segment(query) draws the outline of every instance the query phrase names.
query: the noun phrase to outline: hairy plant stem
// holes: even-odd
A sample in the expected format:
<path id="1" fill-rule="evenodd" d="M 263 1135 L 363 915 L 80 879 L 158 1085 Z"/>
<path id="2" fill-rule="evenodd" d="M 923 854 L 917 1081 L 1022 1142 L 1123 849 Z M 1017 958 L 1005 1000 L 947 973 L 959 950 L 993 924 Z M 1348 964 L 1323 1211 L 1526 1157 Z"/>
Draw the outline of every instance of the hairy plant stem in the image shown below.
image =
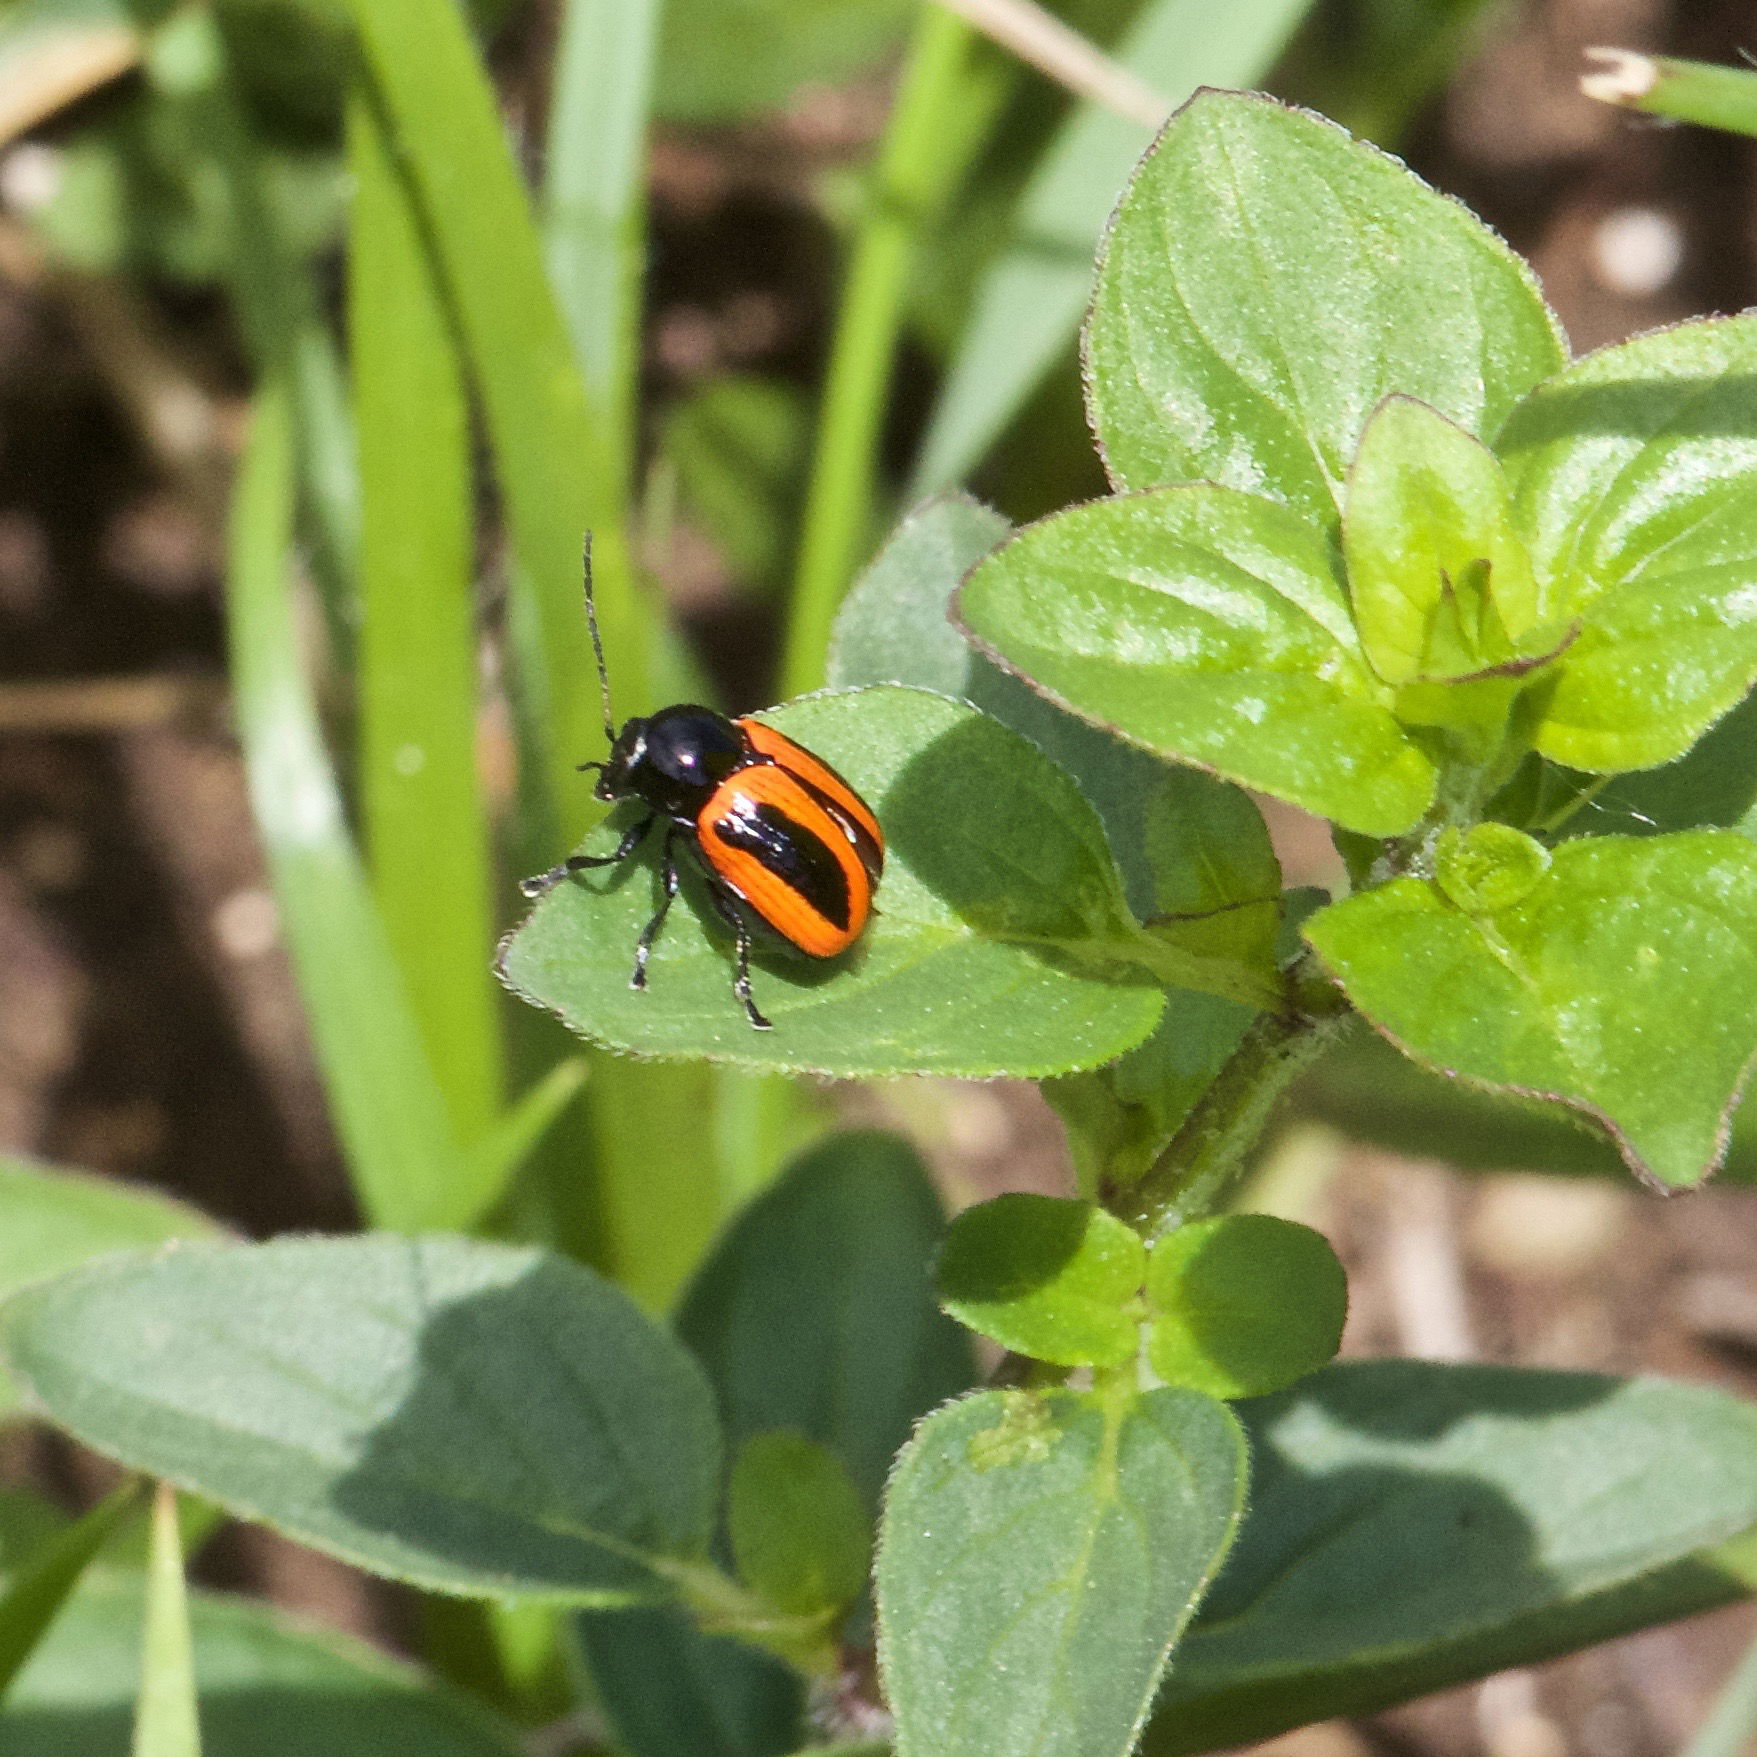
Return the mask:
<path id="1" fill-rule="evenodd" d="M 1163 1152 L 1142 1178 L 1125 1187 L 1101 1191 L 1103 1206 L 1138 1230 L 1149 1243 L 1181 1224 L 1214 1212 L 1247 1161 L 1250 1150 L 1264 1131 L 1274 1109 L 1293 1081 L 1333 1042 L 1352 1016 L 1344 1011 L 1305 1010 L 1261 1014 Z"/>

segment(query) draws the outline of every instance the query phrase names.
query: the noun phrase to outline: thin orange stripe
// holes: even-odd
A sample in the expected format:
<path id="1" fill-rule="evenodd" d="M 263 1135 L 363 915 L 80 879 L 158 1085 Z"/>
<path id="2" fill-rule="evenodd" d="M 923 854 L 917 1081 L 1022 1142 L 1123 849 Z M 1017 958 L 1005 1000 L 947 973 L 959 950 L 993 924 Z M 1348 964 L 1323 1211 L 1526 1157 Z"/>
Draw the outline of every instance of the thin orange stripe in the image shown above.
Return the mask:
<path id="1" fill-rule="evenodd" d="M 832 957 L 850 945 L 863 929 L 869 913 L 871 889 L 864 869 L 842 826 L 792 777 L 780 767 L 756 766 L 735 772 L 712 796 L 697 820 L 700 843 L 712 869 L 762 918 L 806 955 L 822 958 Z M 718 823 L 740 812 L 748 812 L 761 803 L 782 811 L 804 834 L 817 838 L 832 852 L 843 874 L 849 897 L 849 921 L 846 929 L 825 917 L 794 889 L 751 854 L 724 841 L 718 832 Z"/>
<path id="2" fill-rule="evenodd" d="M 745 735 L 754 749 L 802 777 L 826 795 L 873 839 L 882 857 L 884 850 L 883 833 L 869 807 L 846 781 L 823 760 L 763 722 L 747 717 L 733 722 Z"/>

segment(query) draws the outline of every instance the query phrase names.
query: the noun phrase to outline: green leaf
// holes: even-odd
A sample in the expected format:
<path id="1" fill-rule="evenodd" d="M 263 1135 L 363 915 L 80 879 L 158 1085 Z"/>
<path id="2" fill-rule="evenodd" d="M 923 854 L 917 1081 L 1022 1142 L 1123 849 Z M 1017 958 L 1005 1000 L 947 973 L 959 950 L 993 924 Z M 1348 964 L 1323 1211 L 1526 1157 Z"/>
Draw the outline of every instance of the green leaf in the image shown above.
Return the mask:
<path id="1" fill-rule="evenodd" d="M 961 622 L 986 651 L 1060 705 L 1170 759 L 1197 764 L 1369 834 L 1387 836 L 1409 829 L 1433 796 L 1433 765 L 1391 716 L 1389 691 L 1371 675 L 1360 652 L 1333 550 L 1319 531 L 1295 513 L 1257 496 L 1201 485 L 1088 503 L 1031 526 L 975 569 L 958 596 Z"/>
<path id="2" fill-rule="evenodd" d="M 202 1749 L 193 1661 L 193 1649 L 175 1492 L 169 1485 L 160 1485 L 155 1497 L 151 1523 L 151 1545 L 147 1567 L 141 1679 L 133 1725 L 132 1757 L 199 1757 Z"/>
<path id="3" fill-rule="evenodd" d="M 836 1455 L 798 1432 L 783 1430 L 753 1435 L 738 1452 L 729 1486 L 728 1529 L 740 1579 L 768 1603 L 787 1616 L 805 1619 L 825 1618 L 850 1606 L 865 1590 L 871 1551 L 870 1524 L 858 1487 Z"/>
<path id="4" fill-rule="evenodd" d="M 1126 190 L 1105 246 L 1086 341 L 1092 419 L 1114 483 L 1130 489 L 1201 478 L 1276 498 L 1333 530 L 1347 468 L 1372 410 L 1389 394 L 1417 397 L 1471 433 L 1491 438 L 1517 400 L 1564 363 L 1563 341 L 1527 267 L 1464 208 L 1422 184 L 1399 163 L 1319 118 L 1255 96 L 1202 92 L 1172 119 Z"/>
<path id="5" fill-rule="evenodd" d="M 1519 903 L 1535 889 L 1551 866 L 1551 853 L 1542 843 L 1507 825 L 1486 821 L 1463 831 L 1454 826 L 1441 831 L 1434 850 L 1434 881 L 1448 900 L 1469 915 L 1491 915 Z"/>
<path id="6" fill-rule="evenodd" d="M 1757 317 L 1692 322 L 1587 356 L 1537 390 L 1511 418 L 1498 442 L 1539 579 L 1579 604 L 1583 631 L 1566 656 L 1535 741 L 1542 754 L 1575 768 L 1601 773 L 1650 768 L 1677 758 L 1747 693 L 1757 675 L 1757 422 L 1750 395 L 1757 378 Z"/>
<path id="7" fill-rule="evenodd" d="M 288 1617 L 261 1602 L 195 1591 L 189 1603 L 205 1757 L 389 1757 L 517 1757 L 522 1748 L 514 1734 L 479 1709 L 447 1695 L 411 1668 L 360 1642 Z M 87 1577 L 27 1667 L 0 1715 L 0 1745 L 10 1757 L 114 1757 L 126 1749 L 140 1664 L 141 1615 L 139 1575 L 129 1572 Z"/>
<path id="8" fill-rule="evenodd" d="M 1281 1395 L 1243 1406 L 1253 1461 L 1250 1514 L 1223 1574 L 1181 1646 L 1142 1746 L 1148 1757 L 1171 1757 L 1254 1741 L 1314 1719 L 1367 1712 L 1516 1664 L 1522 1665 L 1745 1595 L 1743 1583 L 1700 1553 L 1757 1523 L 1757 1411 L 1709 1387 L 1524 1369 L 1379 1360 L 1334 1365 Z"/>
<path id="9" fill-rule="evenodd" d="M 1326 1239 L 1312 1228 L 1267 1214 L 1234 1214 L 1188 1224 L 1163 1237 L 1153 1249 L 1146 1279 L 1147 1302 L 1155 1316 L 1148 1331 L 1148 1358 L 1155 1372 L 1168 1382 L 1224 1398 L 1249 1398 L 1282 1389 L 1330 1362 L 1339 1348 L 1348 1305 L 1346 1275 Z"/>
<path id="10" fill-rule="evenodd" d="M 596 1041 L 643 1056 L 708 1058 L 758 1068 L 855 1076 L 907 1072 L 1037 1076 L 1106 1061 L 1144 1038 L 1158 1021 L 1162 997 L 1145 972 L 1073 962 L 1081 954 L 1113 958 L 1135 932 L 1099 826 L 1067 777 L 1016 735 L 971 709 L 923 692 L 884 688 L 808 699 L 770 715 L 773 724 L 832 763 L 877 810 L 888 840 L 887 862 L 872 924 L 854 950 L 825 965 L 778 955 L 759 960 L 754 986 L 775 1030 L 753 1032 L 731 993 L 731 942 L 692 876 L 653 953 L 646 992 L 628 987 L 635 940 L 656 905 L 651 854 L 621 870 L 556 886 L 503 948 L 501 969 L 510 987 Z M 618 820 L 594 833 L 587 847 L 607 851 L 624 825 Z"/>
<path id="11" fill-rule="evenodd" d="M 1013 1192 L 966 1210 L 953 1222 L 939 1261 L 937 1279 L 942 1306 L 965 1324 L 1018 1353 L 1059 1364 L 1118 1366 L 1133 1358 L 1138 1346 L 1139 1318 L 1127 1309 L 1138 1295 L 1146 1268 L 1146 1248 L 1132 1229 L 1090 1203 Z"/>
<path id="12" fill-rule="evenodd" d="M 4 1699 L 56 1620 L 84 1572 L 120 1526 L 141 1505 L 141 1484 L 129 1481 L 78 1520 L 49 1536 L 42 1546 L 26 1557 L 0 1593 L 0 1701 Z"/>
<path id="13" fill-rule="evenodd" d="M 221 1229 L 198 1211 L 155 1191 L 0 1153 L 0 1297 L 30 1281 L 55 1275 L 102 1254 L 159 1245 L 173 1239 L 208 1237 Z M 0 1373 L 0 1421 L 16 1401 L 4 1375 Z"/>
<path id="14" fill-rule="evenodd" d="M 1162 1389 L 1107 1404 L 1092 1394 L 986 1392 L 952 1405 L 924 1421 L 899 1464 L 888 1495 L 878 1566 L 880 1657 L 902 1757 L 1124 1757 L 1132 1748 L 1167 1658 L 1231 1543 L 1243 1506 L 1247 1462 L 1242 1433 L 1223 1406 L 1190 1392 Z"/>
<path id="15" fill-rule="evenodd" d="M 1757 77 L 1749 69 L 1671 57 L 1654 57 L 1612 48 L 1587 49 L 1588 58 L 1604 64 L 1601 70 L 1581 77 L 1581 88 L 1586 95 L 1643 112 L 1747 135 L 1757 133 Z"/>
<path id="16" fill-rule="evenodd" d="M 679 1307 L 678 1332 L 703 1364 L 715 1388 L 729 1444 L 735 1450 L 757 1433 L 791 1428 L 820 1443 L 842 1459 L 874 1515 L 888 1471 L 918 1418 L 975 1383 L 975 1368 L 966 1333 L 936 1308 L 930 1265 L 945 1225 L 939 1198 L 921 1158 L 902 1137 L 876 1132 L 839 1133 L 803 1154 L 731 1224 L 699 1272 Z"/>
<path id="17" fill-rule="evenodd" d="M 701 1557 L 711 1530 L 720 1454 L 709 1391 L 694 1363 L 619 1291 L 587 1270 L 544 1253 L 449 1238 L 414 1240 L 378 1235 L 233 1248 L 181 1247 L 152 1259 L 101 1263 L 14 1296 L 0 1311 L 5 1356 L 38 1408 L 90 1446 L 375 1572 L 455 1594 L 604 1603 L 660 1596 Z"/>
<path id="18" fill-rule="evenodd" d="M 1309 921 L 1305 934 L 1357 1007 L 1408 1054 L 1464 1078 L 1570 1104 L 1607 1126 L 1632 1170 L 1665 1186 L 1687 1187 L 1713 1172 L 1724 1152 L 1729 1118 L 1757 1045 L 1757 954 L 1747 926 L 1757 908 L 1757 846 L 1732 832 L 1706 831 L 1643 839 L 1603 837 L 1557 848 L 1549 869 L 1518 902 L 1491 915 L 1467 916 L 1430 883 L 1404 878 L 1332 906 Z"/>
<path id="19" fill-rule="evenodd" d="M 740 1640 L 701 1633 L 689 1615 L 676 1606 L 651 1606 L 611 1612 L 581 1612 L 574 1622 L 597 1692 L 621 1748 L 632 1757 L 786 1757 L 803 1735 L 804 1679 L 788 1665 Z"/>
<path id="20" fill-rule="evenodd" d="M 1098 103 L 1077 106 L 1044 152 L 1009 219 L 1008 237 L 977 289 L 969 322 L 952 358 L 911 480 L 912 497 L 965 478 L 1028 403 L 1033 390 L 1064 356 L 1092 296 L 1092 254 L 1121 187 L 1150 139 L 1150 130 Z M 1243 5 L 1216 7 L 1208 0 L 1146 0 L 1114 57 L 1173 104 L 1201 87 L 1254 87 L 1271 69 L 1311 0 L 1251 0 Z"/>
<path id="21" fill-rule="evenodd" d="M 1512 525 L 1508 485 L 1495 455 L 1461 428 L 1410 397 L 1395 395 L 1380 405 L 1367 424 L 1348 479 L 1343 536 L 1350 597 L 1362 647 L 1378 675 L 1391 684 L 1451 681 L 1502 668 L 1535 652 L 1530 637 L 1558 614 L 1539 594 L 1523 544 Z M 1558 646 L 1561 634 L 1551 631 L 1547 646 Z"/>

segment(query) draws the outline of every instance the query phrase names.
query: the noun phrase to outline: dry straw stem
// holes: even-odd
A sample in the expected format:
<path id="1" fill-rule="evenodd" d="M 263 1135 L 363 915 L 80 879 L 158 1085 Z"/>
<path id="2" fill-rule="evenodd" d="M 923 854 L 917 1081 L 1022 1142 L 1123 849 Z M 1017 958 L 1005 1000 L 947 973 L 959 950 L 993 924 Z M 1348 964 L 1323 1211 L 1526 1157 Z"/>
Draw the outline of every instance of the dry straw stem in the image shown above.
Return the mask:
<path id="1" fill-rule="evenodd" d="M 1165 96 L 1032 0 L 941 0 L 943 4 L 986 35 L 1076 95 L 1106 107 L 1125 118 L 1157 131 L 1169 116 L 1171 106 Z"/>

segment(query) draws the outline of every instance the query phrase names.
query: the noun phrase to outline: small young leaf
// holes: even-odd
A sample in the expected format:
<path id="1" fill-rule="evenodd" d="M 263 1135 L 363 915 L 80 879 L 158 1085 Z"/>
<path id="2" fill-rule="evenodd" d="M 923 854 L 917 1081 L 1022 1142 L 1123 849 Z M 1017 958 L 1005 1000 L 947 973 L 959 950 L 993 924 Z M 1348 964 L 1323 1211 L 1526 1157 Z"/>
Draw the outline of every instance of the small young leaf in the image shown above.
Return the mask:
<path id="1" fill-rule="evenodd" d="M 711 1535 L 719 1470 L 719 1439 L 708 1386 L 692 1359 L 617 1289 L 582 1267 L 541 1252 L 460 1239 L 375 1235 L 226 1248 L 183 1246 L 153 1258 L 105 1261 L 14 1295 L 0 1311 L 0 1344 L 35 1406 L 90 1446 L 370 1570 L 451 1593 L 612 1603 L 665 1596 L 670 1566 L 699 1561 Z"/>
<path id="2" fill-rule="evenodd" d="M 942 1208 L 926 1166 L 905 1139 L 874 1130 L 835 1134 L 800 1156 L 738 1216 L 705 1261 L 678 1309 L 677 1330 L 710 1375 L 733 1451 L 759 1432 L 794 1429 L 831 1450 L 848 1469 L 873 1517 L 887 1473 L 918 1417 L 973 1385 L 975 1369 L 966 1332 L 942 1314 L 934 1301 L 930 1265 L 945 1225 Z"/>
<path id="3" fill-rule="evenodd" d="M 1339 1347 L 1347 1310 L 1347 1284 L 1342 1267 L 1323 1235 L 1308 1227 L 1269 1215 L 1236 1214 L 1190 1223 L 1163 1237 L 1153 1249 L 1145 1288 L 1154 1319 L 1148 1331 L 1148 1356 L 1155 1372 L 1165 1381 L 1224 1398 L 1250 1398 L 1282 1389 L 1330 1362 Z"/>
<path id="4" fill-rule="evenodd" d="M 896 1757 L 1123 1757 L 1132 1749 L 1167 1658 L 1224 1557 L 1242 1513 L 1247 1464 L 1241 1431 L 1223 1405 L 1186 1391 L 1161 1389 L 1114 1403 L 1081 1393 L 981 1393 L 935 1413 L 918 1430 L 891 1480 L 878 1563 L 880 1661 L 897 1728 Z"/>
<path id="5" fill-rule="evenodd" d="M 1105 246 L 1086 341 L 1092 419 L 1114 483 L 1130 489 L 1201 479 L 1280 499 L 1333 530 L 1346 471 L 1372 409 L 1394 392 L 1419 398 L 1471 433 L 1492 437 L 1517 399 L 1564 364 L 1562 339 L 1527 267 L 1462 206 L 1439 195 L 1386 156 L 1318 117 L 1257 97 L 1204 91 L 1174 117 L 1126 190 Z"/>
<path id="6" fill-rule="evenodd" d="M 1757 911 L 1757 846 L 1734 832 L 1706 831 L 1640 839 L 1611 836 L 1565 843 L 1519 900 L 1490 914 L 1465 914 L 1437 884 L 1403 878 L 1332 905 L 1307 923 L 1306 936 L 1360 1010 L 1412 1057 L 1466 1079 L 1568 1103 L 1606 1125 L 1632 1169 L 1671 1187 L 1693 1185 L 1714 1170 L 1725 1148 L 1728 1119 L 1757 1046 L 1757 951 L 1747 925 Z M 1536 860 L 1514 867 L 1522 884 Z"/>
<path id="7" fill-rule="evenodd" d="M 1146 1249 L 1132 1228 L 1089 1203 L 1014 1192 L 965 1210 L 951 1226 L 938 1266 L 938 1289 L 944 1308 L 972 1328 L 1020 1354 L 1066 1365 L 1121 1365 L 1133 1357 L 1138 1345 L 1139 1318 L 1127 1309 L 1138 1295 L 1146 1267 Z"/>
<path id="8" fill-rule="evenodd" d="M 1451 826 L 1442 832 L 1435 846 L 1435 881 L 1448 900 L 1468 914 L 1492 914 L 1515 905 L 1529 895 L 1551 866 L 1551 853 L 1544 845 L 1516 829 L 1500 823 L 1484 822 L 1463 831 Z"/>
<path id="9" fill-rule="evenodd" d="M 1372 835 L 1398 834 L 1419 820 L 1433 793 L 1433 765 L 1391 716 L 1389 690 L 1372 676 L 1360 651 L 1333 549 L 1316 527 L 1284 507 L 1250 494 L 1200 484 L 1088 503 L 1029 527 L 977 567 L 960 592 L 958 614 L 974 641 L 1062 706 L 1172 760 L 1197 764 Z"/>
<path id="10" fill-rule="evenodd" d="M 1566 655 L 1535 742 L 1542 754 L 1571 767 L 1601 773 L 1650 768 L 1674 760 L 1747 693 L 1757 675 L 1757 424 L 1751 394 L 1757 382 L 1757 318 L 1746 316 L 1691 322 L 1588 355 L 1541 387 L 1515 412 L 1498 441 L 1535 569 L 1552 594 L 1572 596 L 1580 606 L 1582 633 Z"/>
<path id="11" fill-rule="evenodd" d="M 1757 1523 L 1757 1410 L 1708 1386 L 1514 1368 L 1387 1360 L 1337 1363 L 1279 1395 L 1240 1406 L 1253 1457 L 1250 1515 L 1223 1573 L 1181 1646 L 1140 1749 L 1149 1757 L 1171 1757 L 1252 1743 L 1316 1718 L 1363 1713 L 1746 1596 L 1748 1587 L 1705 1552 Z"/>
<path id="12" fill-rule="evenodd" d="M 1506 666 L 1531 652 L 1530 637 L 1555 615 L 1541 601 L 1524 547 L 1512 525 L 1508 485 L 1495 455 L 1469 434 L 1424 404 L 1402 395 L 1387 398 L 1368 421 L 1349 478 L 1342 537 L 1351 599 L 1362 645 L 1377 674 L 1388 683 L 1455 680 Z"/>
<path id="13" fill-rule="evenodd" d="M 556 886 L 503 948 L 502 972 L 511 987 L 599 1043 L 642 1055 L 707 1058 L 756 1068 L 852 1075 L 932 1072 L 1036 1077 L 1108 1061 L 1151 1033 L 1163 1006 L 1162 992 L 1143 972 L 1069 961 L 1083 954 L 1106 954 L 1135 931 L 1100 827 L 1066 775 L 1017 735 L 968 707 L 916 690 L 879 688 L 804 700 L 772 715 L 775 725 L 835 765 L 877 810 L 889 845 L 873 921 L 854 949 L 828 964 L 779 955 L 759 958 L 754 986 L 775 1030 L 753 1031 L 730 992 L 732 944 L 692 873 L 654 948 L 646 991 L 628 985 L 635 940 L 656 906 L 652 855 Z M 586 846 L 605 852 L 626 823 L 620 818 L 594 832 Z"/>
<path id="14" fill-rule="evenodd" d="M 801 1434 L 784 1430 L 754 1435 L 738 1453 L 729 1487 L 728 1530 L 739 1574 L 744 1583 L 784 1615 L 800 1618 L 824 1617 L 842 1610 L 857 1600 L 866 1587 L 871 1545 L 869 1521 L 858 1489 L 836 1455 Z"/>

